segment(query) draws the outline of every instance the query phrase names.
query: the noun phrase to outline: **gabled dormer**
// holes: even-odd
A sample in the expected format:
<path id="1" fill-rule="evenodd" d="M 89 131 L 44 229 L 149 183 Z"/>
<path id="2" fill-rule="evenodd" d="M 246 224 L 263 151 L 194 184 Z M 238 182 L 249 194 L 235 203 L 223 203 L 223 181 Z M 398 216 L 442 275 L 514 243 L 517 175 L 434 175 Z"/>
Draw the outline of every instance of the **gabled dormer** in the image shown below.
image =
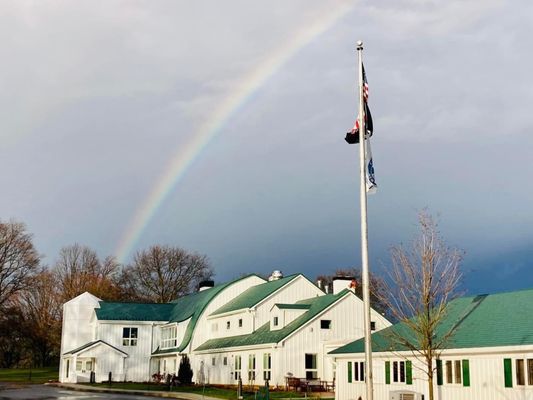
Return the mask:
<path id="1" fill-rule="evenodd" d="M 304 313 L 310 308 L 310 304 L 275 304 L 271 309 L 270 330 L 276 330 L 281 329 L 300 316 Z"/>

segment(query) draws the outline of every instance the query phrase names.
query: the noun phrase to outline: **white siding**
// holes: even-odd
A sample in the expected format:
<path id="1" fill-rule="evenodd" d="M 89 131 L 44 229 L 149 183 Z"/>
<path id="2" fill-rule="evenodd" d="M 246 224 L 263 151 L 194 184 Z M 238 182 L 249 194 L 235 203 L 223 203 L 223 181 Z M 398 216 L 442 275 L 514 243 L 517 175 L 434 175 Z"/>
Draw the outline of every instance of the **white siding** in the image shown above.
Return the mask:
<path id="1" fill-rule="evenodd" d="M 289 371 L 296 377 L 305 377 L 305 353 L 317 354 L 317 374 L 320 379 L 330 381 L 334 380 L 334 372 L 333 361 L 326 353 L 363 336 L 363 305 L 360 299 L 353 295 L 348 295 L 311 322 L 283 343 L 283 351 L 280 356 L 275 375 L 276 379 L 273 383 L 284 382 L 284 378 Z M 377 327 L 382 328 L 391 324 L 376 313 Z M 321 329 L 321 320 L 331 320 L 330 329 Z"/>
<path id="2" fill-rule="evenodd" d="M 244 349 L 239 351 L 223 352 L 208 354 L 196 355 L 195 357 L 199 365 L 204 361 L 204 371 L 207 383 L 236 385 L 238 381 L 234 379 L 234 371 L 236 357 L 241 356 L 241 373 L 243 385 L 265 385 L 264 378 L 263 356 L 266 352 L 271 354 L 271 372 L 273 373 L 275 369 L 275 359 L 277 361 L 279 349 L 275 349 L 268 345 L 260 348 L 250 349 Z M 256 364 L 254 381 L 249 381 L 249 357 L 251 354 L 255 355 L 255 360 Z M 275 386 L 277 381 L 272 378 L 270 381 L 270 386 Z M 199 367 L 193 371 L 198 378 Z M 279 382 L 284 386 L 284 377 Z M 227 361 L 227 365 L 223 365 L 225 357 Z M 215 360 L 215 365 L 213 365 L 213 357 Z"/>
<path id="3" fill-rule="evenodd" d="M 272 296 L 266 299 L 258 305 L 255 311 L 255 330 L 270 321 L 271 317 L 271 310 L 275 303 L 282 303 L 293 304 L 300 300 L 311 298 L 318 296 L 324 295 L 324 292 L 304 277 L 300 275 L 284 286 Z"/>
<path id="4" fill-rule="evenodd" d="M 437 385 L 437 375 L 434 376 L 434 388 L 435 400 L 470 400 L 474 399 L 493 400 L 520 400 L 533 399 L 533 385 L 528 385 L 526 366 L 525 386 L 517 386 L 515 366 L 515 359 L 520 358 L 525 360 L 533 358 L 533 346 L 524 346 L 520 349 L 513 347 L 507 350 L 502 348 L 494 349 L 488 348 L 466 349 L 459 351 L 450 350 L 442 354 L 441 359 L 443 363 L 443 385 Z M 404 361 L 402 357 L 381 353 L 375 353 L 373 358 L 374 372 L 374 400 L 388 400 L 391 391 L 408 390 L 423 394 L 425 398 L 429 399 L 427 377 L 422 370 L 426 368 L 423 363 L 409 356 L 413 364 L 413 381 L 411 385 L 392 382 L 392 361 Z M 343 400 L 365 397 L 365 387 L 364 382 L 347 383 L 347 361 L 364 361 L 364 356 L 360 354 L 347 358 L 337 358 L 337 384 L 336 399 Z M 466 387 L 458 383 L 447 383 L 445 362 L 449 360 L 468 360 L 469 366 L 470 386 Z M 513 388 L 506 388 L 504 384 L 504 358 L 512 358 L 513 374 Z M 385 384 L 385 361 L 391 361 L 391 384 Z"/>
<path id="5" fill-rule="evenodd" d="M 99 307 L 98 302 L 101 300 L 94 296 L 86 292 L 67 302 L 63 306 L 62 338 L 61 341 L 61 355 L 84 345 L 94 340 L 94 326 L 91 322 L 95 307 Z M 66 381 L 66 374 L 63 357 L 60 358 L 59 380 L 62 382 Z M 69 373 L 69 380 L 72 378 Z"/>
<path id="6" fill-rule="evenodd" d="M 211 334 L 211 338 L 216 338 L 240 335 L 252 333 L 254 330 L 254 321 L 253 314 L 247 311 L 244 311 L 214 318 L 210 318 L 207 322 L 208 328 Z M 242 326 L 239 326 L 239 320 L 242 320 Z M 215 323 L 217 326 L 216 330 L 212 327 Z M 229 330 L 228 327 L 228 321 L 229 323 Z"/>
<path id="7" fill-rule="evenodd" d="M 220 292 L 208 305 L 198 320 L 196 325 L 194 334 L 190 344 L 186 350 L 188 352 L 198 347 L 206 341 L 212 338 L 211 323 L 215 320 L 211 319 L 208 319 L 209 315 L 225 304 L 244 292 L 247 288 L 266 282 L 263 279 L 254 275 L 242 279 L 232 284 Z M 216 318 L 216 320 L 220 320 L 218 328 L 218 332 L 226 332 L 226 326 L 221 324 L 226 320 L 223 318 Z"/>
<path id="8" fill-rule="evenodd" d="M 137 381 L 141 382 L 151 380 L 151 375 L 149 365 L 153 345 L 152 340 L 153 323 L 136 323 L 133 321 L 124 321 L 122 322 L 103 322 L 98 325 L 98 338 L 123 351 L 128 355 L 126 363 L 125 380 Z M 122 341 L 123 327 L 133 327 L 138 328 L 138 337 L 136 346 L 123 346 Z"/>
<path id="9" fill-rule="evenodd" d="M 76 358 L 93 358 L 95 361 L 94 369 L 96 382 L 100 382 L 108 380 L 109 376 L 109 372 L 112 372 L 112 381 L 121 381 L 125 380 L 124 369 L 125 357 L 102 343 L 93 347 L 76 355 L 73 364 L 75 365 Z M 89 379 L 88 373 L 80 375 L 82 376 L 77 379 L 78 382 L 84 381 L 88 381 Z"/>

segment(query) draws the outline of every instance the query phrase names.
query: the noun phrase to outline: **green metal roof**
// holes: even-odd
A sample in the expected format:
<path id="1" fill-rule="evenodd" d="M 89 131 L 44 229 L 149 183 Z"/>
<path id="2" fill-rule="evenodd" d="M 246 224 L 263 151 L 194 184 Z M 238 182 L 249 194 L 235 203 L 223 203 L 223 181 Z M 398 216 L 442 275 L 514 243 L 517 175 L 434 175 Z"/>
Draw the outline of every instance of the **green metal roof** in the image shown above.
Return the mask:
<path id="1" fill-rule="evenodd" d="M 278 343 L 292 333 L 300 328 L 330 306 L 350 292 L 345 290 L 336 295 L 329 294 L 308 299 L 299 302 L 296 304 L 308 305 L 309 309 L 300 316 L 282 328 L 277 330 L 270 330 L 270 323 L 266 323 L 254 332 L 250 334 L 214 339 L 209 340 L 194 350 L 196 351 L 209 350 L 272 343 Z"/>
<path id="2" fill-rule="evenodd" d="M 100 308 L 95 309 L 98 320 L 116 320 L 139 321 L 168 321 L 175 306 L 174 304 L 170 303 L 161 304 L 153 303 L 127 303 L 115 302 L 99 301 Z"/>
<path id="3" fill-rule="evenodd" d="M 437 338 L 441 337 L 455 327 L 455 332 L 447 342 L 445 347 L 449 349 L 506 346 L 533 344 L 533 319 L 527 317 L 533 314 L 533 289 L 495 294 L 464 297 L 454 300 L 448 304 L 447 316 L 437 329 Z M 375 333 L 372 336 L 372 352 L 399 351 L 408 350 L 392 341 L 391 337 L 391 331 L 400 332 L 403 336 L 414 337 L 413 332 L 404 324 L 400 323 Z M 364 352 L 364 339 L 359 339 L 329 353 L 332 354 L 359 353 Z"/>
<path id="4" fill-rule="evenodd" d="M 131 303 L 109 302 L 103 301 L 99 302 L 100 308 L 95 309 L 96 315 L 99 320 L 103 320 L 148 321 L 162 321 L 170 323 L 177 322 L 181 322 L 190 319 L 183 338 L 179 346 L 175 348 L 162 350 L 157 350 L 152 354 L 162 354 L 167 353 L 180 352 L 189 344 L 197 322 L 199 318 L 209 303 L 223 290 L 234 283 L 243 279 L 257 275 L 251 274 L 226 283 L 215 286 L 209 289 L 193 293 L 175 300 L 170 303 L 159 304 L 155 303 Z"/>
<path id="5" fill-rule="evenodd" d="M 278 303 L 274 305 L 280 309 L 300 309 L 300 310 L 304 309 L 309 309 L 311 305 L 307 304 L 290 304 Z"/>
<path id="6" fill-rule="evenodd" d="M 217 315 L 238 310 L 251 308 L 270 295 L 287 284 L 298 276 L 300 274 L 295 274 L 276 280 L 267 282 L 251 287 L 238 296 L 215 311 L 210 315 Z"/>
<path id="7" fill-rule="evenodd" d="M 165 349 L 157 349 L 152 353 L 153 355 L 173 353 L 178 353 L 184 350 L 186 346 L 190 343 L 196 325 L 199 318 L 209 303 L 223 290 L 234 283 L 246 278 L 258 275 L 252 274 L 223 284 L 215 286 L 213 288 L 194 293 L 175 300 L 171 303 L 174 307 L 168 322 L 179 322 L 191 319 L 187 326 L 183 339 L 178 347 Z"/>
<path id="8" fill-rule="evenodd" d="M 101 343 L 108 346 L 121 353 L 122 353 L 127 356 L 127 353 L 117 348 L 102 340 L 97 340 L 95 341 L 89 342 L 77 348 L 67 352 L 63 354 L 65 355 L 70 354 L 75 354 L 80 352 L 90 347 L 99 343 Z"/>

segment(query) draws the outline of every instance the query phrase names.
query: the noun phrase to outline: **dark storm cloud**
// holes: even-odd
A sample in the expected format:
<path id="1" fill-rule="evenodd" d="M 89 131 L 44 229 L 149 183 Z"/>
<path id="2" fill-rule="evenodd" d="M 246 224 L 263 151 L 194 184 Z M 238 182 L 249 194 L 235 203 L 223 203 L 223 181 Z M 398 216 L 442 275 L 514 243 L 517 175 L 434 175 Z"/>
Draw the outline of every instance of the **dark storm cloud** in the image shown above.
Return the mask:
<path id="1" fill-rule="evenodd" d="M 426 207 L 440 215 L 442 232 L 450 243 L 466 250 L 465 274 L 472 290 L 492 289 L 488 275 L 501 273 L 508 288 L 524 286 L 529 258 L 527 249 L 533 234 L 533 190 L 528 183 L 533 173 L 530 105 L 533 99 L 532 60 L 529 49 L 531 4 L 521 1 L 519 6 L 496 1 L 416 1 L 364 2 L 354 3 L 353 10 L 301 48 L 249 98 L 202 153 L 156 213 L 138 242 L 138 249 L 156 242 L 174 244 L 209 254 L 221 281 L 247 271 L 266 272 L 275 268 L 312 275 L 359 263 L 357 149 L 344 143 L 343 134 L 355 119 L 355 41 L 363 38 L 375 130 L 373 146 L 379 192 L 368 200 L 372 265 L 378 269 L 388 264 L 388 246 L 412 238 L 417 210 Z M 339 2 L 214 2 L 4 2 L 0 16 L 0 51 L 4 60 L 0 74 L 0 188 L 0 217 L 26 221 L 50 263 L 61 246 L 77 241 L 97 248 L 103 255 L 112 252 L 131 219 L 179 147 L 189 142 L 197 130 L 250 70 L 329 8 L 339 7 Z"/>

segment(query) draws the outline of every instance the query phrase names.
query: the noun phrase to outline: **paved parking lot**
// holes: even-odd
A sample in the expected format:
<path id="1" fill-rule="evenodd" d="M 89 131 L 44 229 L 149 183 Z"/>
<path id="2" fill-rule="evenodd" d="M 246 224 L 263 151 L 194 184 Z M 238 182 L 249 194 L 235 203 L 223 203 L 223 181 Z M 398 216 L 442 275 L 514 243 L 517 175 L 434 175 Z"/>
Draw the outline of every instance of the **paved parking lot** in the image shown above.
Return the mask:
<path id="1" fill-rule="evenodd" d="M 12 385 L 6 385 L 0 384 L 0 400 L 14 399 L 35 400 L 71 399 L 72 400 L 96 400 L 100 399 L 125 400 L 136 400 L 161 399 L 154 397 L 118 394 L 98 393 L 93 393 L 73 391 L 49 386 L 39 385 L 18 386 Z"/>

